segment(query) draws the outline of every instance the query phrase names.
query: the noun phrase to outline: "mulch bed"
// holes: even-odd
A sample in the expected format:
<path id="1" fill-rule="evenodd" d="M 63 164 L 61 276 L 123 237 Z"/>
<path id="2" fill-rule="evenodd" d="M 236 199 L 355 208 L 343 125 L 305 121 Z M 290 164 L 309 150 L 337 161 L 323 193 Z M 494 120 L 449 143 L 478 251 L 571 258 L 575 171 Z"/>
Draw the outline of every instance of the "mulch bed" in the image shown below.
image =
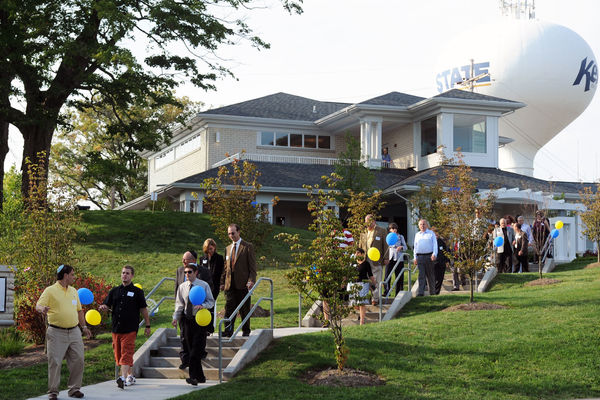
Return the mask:
<path id="1" fill-rule="evenodd" d="M 25 367 L 41 363 L 47 363 L 47 357 L 44 351 L 44 345 L 33 345 L 23 350 L 21 354 L 9 357 L 0 357 L 0 370 L 21 367 Z M 106 342 L 106 340 L 94 339 L 84 339 L 84 348 L 87 350 L 97 347 L 100 343 Z"/>
<path id="2" fill-rule="evenodd" d="M 542 278 L 543 279 L 539 279 L 525 283 L 524 286 L 539 286 L 555 284 L 559 283 L 562 281 L 556 279 Z"/>
<path id="3" fill-rule="evenodd" d="M 370 373 L 350 368 L 346 368 L 342 371 L 340 371 L 336 368 L 325 368 L 327 369 L 311 370 L 306 372 L 301 378 L 302 380 L 311 385 L 316 386 L 343 387 L 353 387 L 376 386 L 384 385 L 385 381 L 375 374 Z"/>
<path id="4" fill-rule="evenodd" d="M 598 268 L 600 267 L 600 263 L 598 262 L 590 264 L 589 264 L 583 268 L 586 269 Z"/>
<path id="5" fill-rule="evenodd" d="M 458 311 L 467 311 L 486 310 L 505 309 L 509 307 L 501 305 L 489 303 L 463 303 L 465 304 L 460 304 L 449 307 L 442 310 L 443 311 L 451 312 Z"/>

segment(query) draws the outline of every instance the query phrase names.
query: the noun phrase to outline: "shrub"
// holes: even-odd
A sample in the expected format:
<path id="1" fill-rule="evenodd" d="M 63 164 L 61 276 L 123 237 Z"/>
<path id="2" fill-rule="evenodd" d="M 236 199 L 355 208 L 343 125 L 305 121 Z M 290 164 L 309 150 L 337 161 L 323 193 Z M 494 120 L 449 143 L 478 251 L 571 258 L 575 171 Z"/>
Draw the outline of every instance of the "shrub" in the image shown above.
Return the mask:
<path id="1" fill-rule="evenodd" d="M 14 327 L 0 329 L 0 357 L 7 357 L 20 354 L 25 347 L 25 343 Z"/>

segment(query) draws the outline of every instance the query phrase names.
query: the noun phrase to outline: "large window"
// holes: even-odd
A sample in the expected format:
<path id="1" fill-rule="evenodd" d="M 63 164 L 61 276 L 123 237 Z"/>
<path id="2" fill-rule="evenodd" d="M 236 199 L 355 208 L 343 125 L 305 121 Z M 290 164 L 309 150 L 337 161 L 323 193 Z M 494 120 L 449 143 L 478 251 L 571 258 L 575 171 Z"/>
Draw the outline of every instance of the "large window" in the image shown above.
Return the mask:
<path id="1" fill-rule="evenodd" d="M 453 135 L 454 151 L 459 151 L 466 153 L 486 153 L 486 116 L 455 114 L 454 117 Z"/>
<path id="2" fill-rule="evenodd" d="M 315 149 L 322 149 L 331 150 L 331 137 L 327 135 L 315 135 L 291 133 L 271 132 L 265 131 L 260 133 L 259 139 L 261 147 L 262 146 L 285 147 Z"/>
<path id="3" fill-rule="evenodd" d="M 421 122 L 421 156 L 425 156 L 431 154 L 436 153 L 437 149 L 437 118 L 438 117 L 434 116 L 422 121 Z"/>

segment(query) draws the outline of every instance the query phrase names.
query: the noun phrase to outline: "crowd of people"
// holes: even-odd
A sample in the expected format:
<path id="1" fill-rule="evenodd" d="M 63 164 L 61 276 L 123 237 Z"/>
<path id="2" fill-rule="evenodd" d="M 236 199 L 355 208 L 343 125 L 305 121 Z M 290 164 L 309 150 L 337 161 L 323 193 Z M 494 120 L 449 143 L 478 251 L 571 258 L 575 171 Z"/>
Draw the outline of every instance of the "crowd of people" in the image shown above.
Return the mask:
<path id="1" fill-rule="evenodd" d="M 217 253 L 217 244 L 212 238 L 206 239 L 203 245 L 203 254 L 200 260 L 194 250 L 186 251 L 182 257 L 182 265 L 176 269 L 175 302 L 172 325 L 180 328 L 181 349 L 180 354 L 181 363 L 179 369 L 190 371 L 186 382 L 195 386 L 206 381 L 202 366 L 202 359 L 206 358 L 206 339 L 214 330 L 214 310 L 215 300 L 222 291 L 225 295 L 225 318 L 231 321 L 225 325 L 223 336 L 232 337 L 236 315 L 232 314 L 246 296 L 256 281 L 256 259 L 253 245 L 241 238 L 239 225 L 232 224 L 227 227 L 231 244 L 225 248 L 225 257 Z M 48 361 L 48 399 L 54 400 L 58 399 L 62 361 L 66 358 L 69 375 L 67 384 L 69 397 L 83 398 L 84 394 L 80 391 L 82 383 L 84 364 L 84 348 L 81 332 L 91 338 L 77 290 L 72 286 L 75 280 L 75 269 L 68 265 L 60 265 L 56 273 L 56 283 L 44 290 L 36 305 L 36 311 L 44 315 L 48 325 L 46 329 Z M 112 339 L 115 362 L 120 366 L 120 374 L 115 381 L 121 390 L 136 383 L 133 371 L 133 355 L 135 351 L 135 342 L 141 315 L 145 323 L 145 335 L 150 336 L 151 328 L 148 309 L 143 290 L 133 284 L 134 268 L 128 264 L 121 269 L 121 285 L 112 288 L 98 309 L 102 311 L 110 311 L 112 316 Z M 189 294 L 195 286 L 203 287 L 205 296 L 201 304 L 193 304 Z M 211 322 L 203 326 L 196 322 L 196 314 L 203 309 L 210 310 Z M 250 310 L 250 298 L 240 309 L 241 318 L 245 319 Z M 251 331 L 249 318 L 242 327 L 243 336 L 249 336 Z"/>
<path id="2" fill-rule="evenodd" d="M 210 238 L 205 240 L 201 259 L 194 250 L 186 251 L 176 272 L 175 303 L 172 325 L 180 328 L 181 349 L 179 369 L 189 369 L 188 384 L 195 385 L 206 381 L 202 368 L 202 361 L 206 356 L 206 339 L 214 330 L 214 302 L 222 291 L 225 295 L 225 318 L 232 320 L 225 325 L 223 336 L 230 337 L 234 333 L 235 311 L 256 281 L 256 259 L 253 245 L 241 238 L 239 225 L 228 225 L 228 235 L 232 242 L 225 248 L 225 258 L 217 252 L 216 242 Z M 70 265 L 61 265 L 57 270 L 55 284 L 45 289 L 37 302 L 36 310 L 47 317 L 48 393 L 50 400 L 57 399 L 62 361 L 66 358 L 69 371 L 68 394 L 74 398 L 83 398 L 81 388 L 84 359 L 82 332 L 89 338 L 91 334 L 87 326 L 78 294 L 72 285 L 75 280 L 75 271 Z M 349 299 L 358 308 L 361 325 L 365 323 L 366 307 L 371 289 L 371 304 L 376 305 L 393 289 L 389 283 L 397 281 L 395 295 L 404 289 L 403 269 L 404 254 L 409 248 L 396 223 L 390 223 L 387 230 L 377 225 L 373 215 L 367 215 L 355 254 L 358 276 L 355 282 L 348 283 L 347 290 L 358 294 Z M 143 290 L 133 285 L 134 267 L 127 265 L 121 269 L 121 285 L 112 289 L 98 309 L 112 312 L 112 333 L 114 357 L 121 373 L 116 382 L 119 388 L 136 384 L 133 372 L 133 357 L 140 316 L 145 320 L 145 335 L 150 336 L 150 319 Z M 501 272 L 528 272 L 529 248 L 534 247 L 536 256 L 545 245 L 550 234 L 550 223 L 541 211 L 537 211 L 533 225 L 526 224 L 523 216 L 513 217 L 509 215 L 489 224 L 485 237 L 488 241 L 489 259 Z M 453 275 L 453 291 L 466 284 L 465 275 L 452 266 L 447 254 L 456 249 L 457 244 L 448 244 L 435 228 L 421 218 L 413 245 L 413 262 L 419 270 L 417 296 L 423 296 L 426 288 L 432 296 L 440 293 L 446 269 L 451 268 Z M 193 304 L 189 294 L 196 285 L 202 287 L 206 295 L 201 304 Z M 200 309 L 210 310 L 211 322 L 204 326 L 197 324 L 195 318 Z M 244 320 L 250 311 L 250 300 L 240 307 L 240 316 Z M 376 248 L 381 256 L 373 261 L 366 249 Z M 243 336 L 250 336 L 250 318 L 242 326 Z M 396 233 L 398 240 L 388 246 L 386 238 L 389 233 Z M 381 282 L 386 281 L 383 294 L 379 292 Z"/>
<path id="3" fill-rule="evenodd" d="M 387 230 L 377 225 L 372 215 L 365 217 L 365 229 L 361 234 L 356 253 L 358 276 L 358 281 L 348 284 L 348 291 L 353 291 L 353 285 L 359 285 L 359 295 L 350 302 L 358 308 L 360 323 L 364 324 L 365 306 L 370 303 L 376 306 L 381 300 L 379 286 L 383 279 L 385 286 L 384 296 L 390 295 L 391 282 L 397 281 L 395 288 L 395 296 L 404 289 L 404 254 L 409 248 L 403 235 L 398 232 L 398 224 L 390 223 Z M 547 249 L 547 257 L 552 258 L 552 242 L 547 240 L 551 231 L 549 221 L 541 210 L 536 212 L 533 224 L 526 223 L 524 216 L 520 215 L 515 218 L 508 215 L 496 221 L 489 221 L 488 229 L 483 236 L 488 242 L 486 259 L 489 265 L 494 265 L 500 273 L 508 272 L 517 273 L 528 272 L 530 253 L 534 253 L 534 261 L 545 245 Z M 421 219 L 418 223 L 419 230 L 415 236 L 413 246 L 413 263 L 419 270 L 417 296 L 424 296 L 426 290 L 432 295 L 440 294 L 446 270 L 452 271 L 452 291 L 459 291 L 461 286 L 466 289 L 467 277 L 459 268 L 455 267 L 448 255 L 457 250 L 459 243 L 447 243 L 435 227 L 430 227 L 427 220 Z M 365 250 L 374 247 L 384 256 L 376 261 L 370 259 Z M 394 245 L 387 246 L 385 239 L 388 233 L 397 233 L 398 239 Z M 496 245 L 496 237 L 503 237 L 502 244 Z M 477 212 L 475 220 L 481 220 Z M 371 290 L 369 297 L 369 286 Z"/>

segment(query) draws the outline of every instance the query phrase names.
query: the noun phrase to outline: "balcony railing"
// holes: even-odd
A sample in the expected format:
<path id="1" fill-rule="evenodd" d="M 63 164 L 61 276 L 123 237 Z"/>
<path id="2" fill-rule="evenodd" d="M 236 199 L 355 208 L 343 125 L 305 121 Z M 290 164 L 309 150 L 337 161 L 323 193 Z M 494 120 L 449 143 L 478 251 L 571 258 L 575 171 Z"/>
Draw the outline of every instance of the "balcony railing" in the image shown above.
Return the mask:
<path id="1" fill-rule="evenodd" d="M 228 164 L 237 159 L 264 162 L 273 162 L 297 164 L 330 165 L 335 165 L 338 159 L 334 158 L 311 157 L 303 156 L 294 156 L 267 154 L 245 153 L 236 153 L 212 165 L 212 168 L 216 168 Z M 381 159 L 370 159 L 367 165 L 371 168 L 381 168 Z"/>

